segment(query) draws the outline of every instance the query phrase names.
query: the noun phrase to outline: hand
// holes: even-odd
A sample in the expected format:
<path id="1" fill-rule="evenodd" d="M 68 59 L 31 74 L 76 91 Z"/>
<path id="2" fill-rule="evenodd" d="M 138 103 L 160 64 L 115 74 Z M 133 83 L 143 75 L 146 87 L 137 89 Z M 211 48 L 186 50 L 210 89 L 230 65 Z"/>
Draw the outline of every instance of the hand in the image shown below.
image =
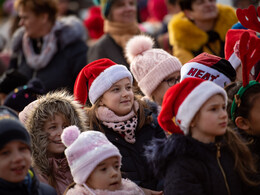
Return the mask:
<path id="1" fill-rule="evenodd" d="M 163 191 L 154 191 L 149 189 L 143 188 L 141 188 L 145 194 L 146 195 L 163 195 Z"/>

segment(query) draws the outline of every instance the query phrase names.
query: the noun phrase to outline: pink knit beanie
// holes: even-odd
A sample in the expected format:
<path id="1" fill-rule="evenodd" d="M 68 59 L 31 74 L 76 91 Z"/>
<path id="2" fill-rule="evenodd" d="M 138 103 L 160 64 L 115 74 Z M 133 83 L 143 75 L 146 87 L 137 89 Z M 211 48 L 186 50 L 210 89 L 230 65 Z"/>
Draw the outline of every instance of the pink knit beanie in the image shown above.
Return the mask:
<path id="1" fill-rule="evenodd" d="M 65 154 L 68 161 L 73 179 L 75 183 L 80 184 L 84 184 L 92 172 L 99 163 L 106 159 L 114 156 L 118 156 L 121 164 L 121 156 L 117 147 L 112 144 L 106 137 L 104 134 L 98 131 L 91 130 L 80 133 L 80 131 L 77 126 L 69 126 L 63 130 L 61 137 L 62 141 L 67 148 L 65 151 Z"/>
<path id="2" fill-rule="evenodd" d="M 155 42 L 148 36 L 142 35 L 138 35 L 130 39 L 126 46 L 126 56 L 130 63 L 130 69 L 133 75 L 138 83 L 138 85 L 142 91 L 146 96 L 150 97 L 153 92 L 164 79 L 169 75 L 177 71 L 180 71 L 181 67 L 181 62 L 175 57 L 171 55 L 162 49 L 152 48 Z"/>

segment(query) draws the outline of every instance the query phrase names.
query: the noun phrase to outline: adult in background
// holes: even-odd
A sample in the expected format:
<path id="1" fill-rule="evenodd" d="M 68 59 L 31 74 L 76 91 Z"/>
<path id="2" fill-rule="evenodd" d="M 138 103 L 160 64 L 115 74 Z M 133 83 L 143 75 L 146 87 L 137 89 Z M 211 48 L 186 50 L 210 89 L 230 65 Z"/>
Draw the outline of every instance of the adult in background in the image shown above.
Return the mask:
<path id="1" fill-rule="evenodd" d="M 179 58 L 182 63 L 183 64 L 187 62 L 199 54 L 205 52 L 222 57 L 224 57 L 224 51 L 225 37 L 226 33 L 237 21 L 235 11 L 232 7 L 224 5 L 216 4 L 216 0 L 180 0 L 179 2 L 182 12 L 181 12 L 173 17 L 168 26 L 169 34 L 169 39 L 170 43 L 173 47 L 173 55 Z"/>
<path id="2" fill-rule="evenodd" d="M 124 49 L 126 44 L 129 39 L 135 35 L 140 33 L 137 21 L 137 9 L 136 0 L 105 0 L 101 5 L 102 13 L 105 20 L 104 23 L 104 34 L 99 40 L 96 44 L 89 48 L 87 58 L 89 63 L 95 60 L 103 58 L 108 58 L 117 63 L 126 65 L 129 69 L 129 65 L 124 55 Z M 100 4 L 99 0 L 98 0 L 97 4 Z"/>
<path id="3" fill-rule="evenodd" d="M 17 0 L 14 5 L 20 18 L 19 24 L 24 27 L 19 28 L 13 35 L 11 60 L 9 65 L 9 69 L 13 69 L 29 79 L 36 77 L 41 80 L 46 89 L 47 92 L 60 88 L 66 88 L 72 92 L 74 82 L 78 73 L 85 65 L 87 61 L 86 59 L 87 47 L 85 43 L 85 30 L 80 20 L 74 17 L 70 17 L 59 20 L 56 18 L 57 12 L 57 5 L 56 1 L 50 0 Z"/>

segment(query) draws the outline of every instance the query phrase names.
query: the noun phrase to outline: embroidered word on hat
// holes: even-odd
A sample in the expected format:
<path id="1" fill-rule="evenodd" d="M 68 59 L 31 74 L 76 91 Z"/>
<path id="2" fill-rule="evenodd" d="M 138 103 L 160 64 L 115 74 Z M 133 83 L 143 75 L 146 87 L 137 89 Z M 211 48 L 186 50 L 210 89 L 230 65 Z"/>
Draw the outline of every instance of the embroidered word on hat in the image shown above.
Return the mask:
<path id="1" fill-rule="evenodd" d="M 216 76 L 207 72 L 204 71 L 200 69 L 195 68 L 191 68 L 187 74 L 188 75 L 192 76 L 193 77 L 201 78 L 205 80 L 208 80 L 213 81 L 219 77 L 221 75 L 216 75 Z"/>

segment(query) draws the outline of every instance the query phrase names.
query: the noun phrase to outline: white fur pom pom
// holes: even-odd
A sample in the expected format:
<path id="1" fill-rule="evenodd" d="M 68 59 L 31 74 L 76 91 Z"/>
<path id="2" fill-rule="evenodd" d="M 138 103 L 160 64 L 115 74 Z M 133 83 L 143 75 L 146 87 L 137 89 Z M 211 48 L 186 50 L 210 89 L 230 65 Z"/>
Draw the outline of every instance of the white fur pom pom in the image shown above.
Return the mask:
<path id="1" fill-rule="evenodd" d="M 145 51 L 152 49 L 154 42 L 152 38 L 148 36 L 144 35 L 138 35 L 136 36 L 135 36 L 129 40 L 126 46 L 126 56 L 130 62 L 131 63 L 136 56 L 143 53 Z"/>
<path id="2" fill-rule="evenodd" d="M 78 137 L 80 135 L 80 131 L 78 127 L 74 125 L 75 126 L 71 126 L 67 127 L 64 129 L 62 134 L 61 135 L 61 139 L 63 143 L 66 147 L 70 146 Z"/>

